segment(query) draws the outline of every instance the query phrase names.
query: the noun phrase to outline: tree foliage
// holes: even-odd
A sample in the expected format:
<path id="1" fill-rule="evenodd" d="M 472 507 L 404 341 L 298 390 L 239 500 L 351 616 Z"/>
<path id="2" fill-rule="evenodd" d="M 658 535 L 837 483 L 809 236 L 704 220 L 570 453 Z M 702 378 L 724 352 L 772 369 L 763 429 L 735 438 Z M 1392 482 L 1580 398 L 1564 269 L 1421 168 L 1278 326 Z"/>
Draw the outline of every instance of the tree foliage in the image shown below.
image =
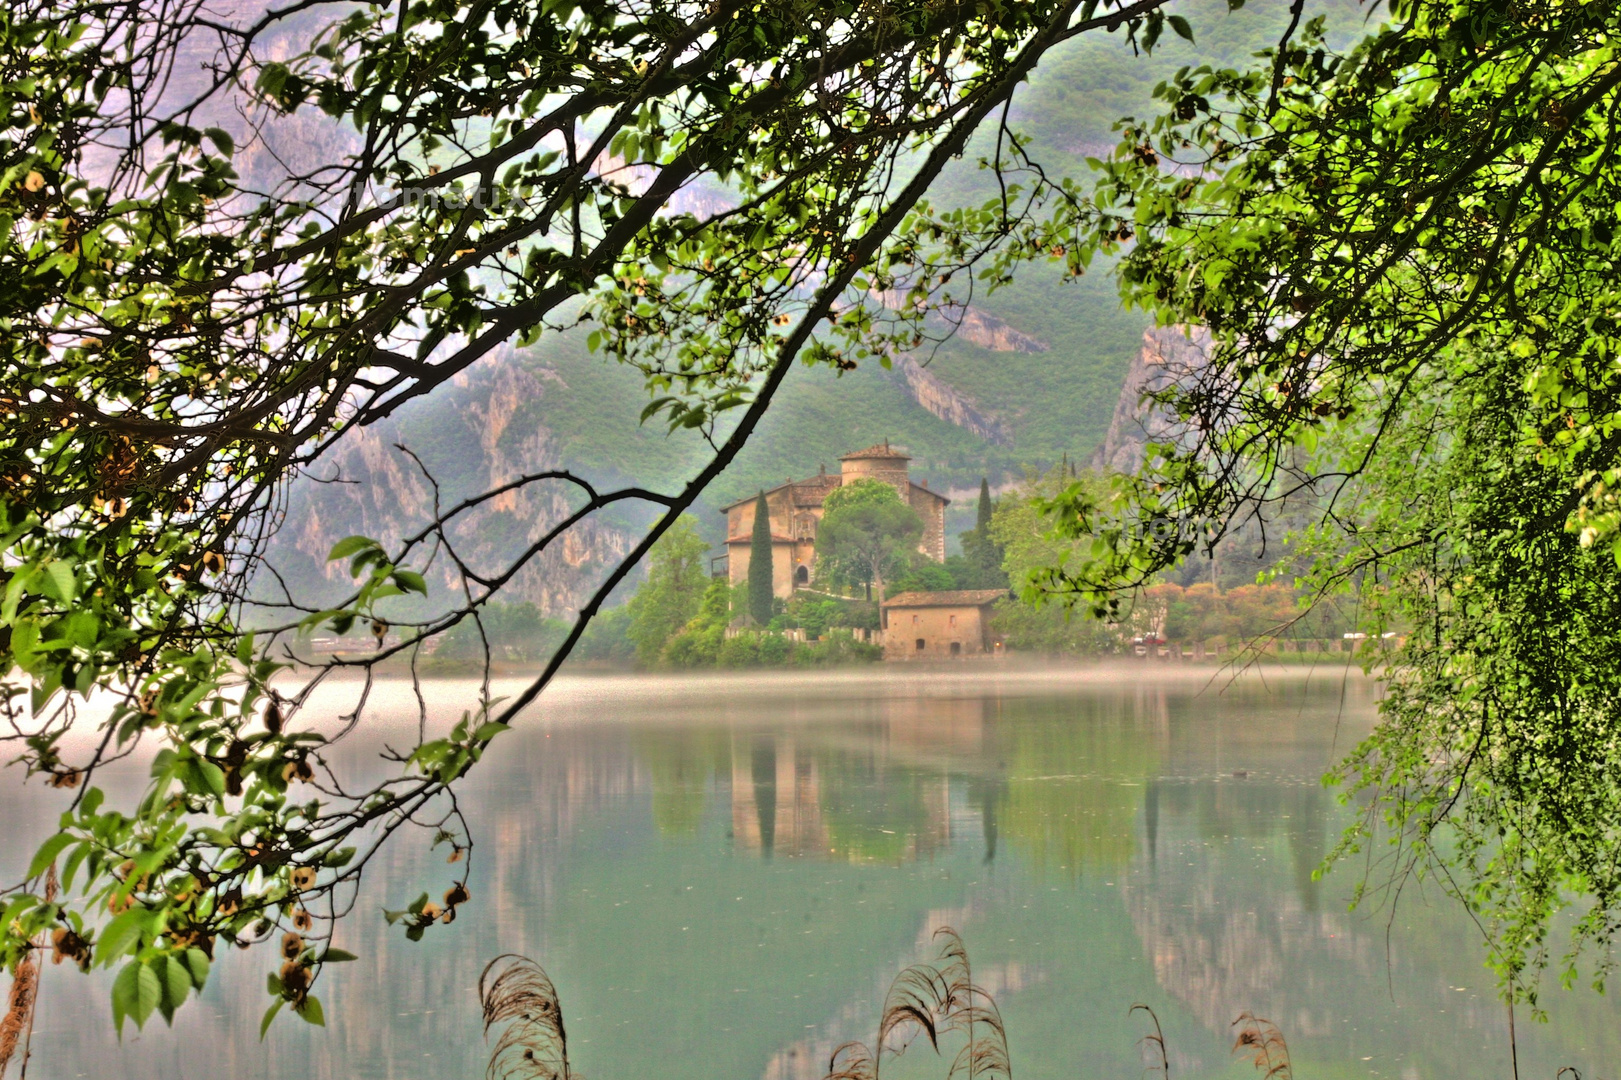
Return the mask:
<path id="1" fill-rule="evenodd" d="M 1009 649 L 1048 654 L 1103 654 L 1117 650 L 1120 636 L 1088 611 L 1075 611 L 1047 600 L 1039 585 L 1053 569 L 1067 567 L 1081 545 L 1070 538 L 1057 535 L 1044 507 L 1055 495 L 1068 489 L 1072 480 L 1066 467 L 1056 467 L 1044 474 L 1029 472 L 1020 484 L 997 501 L 989 527 L 989 537 L 1003 554 L 1003 570 L 1020 596 L 997 602 L 991 629 Z M 1078 481 L 1101 491 L 1104 481 L 1088 472 Z"/>
<path id="2" fill-rule="evenodd" d="M 871 581 L 877 601 L 884 600 L 886 575 L 891 577 L 910 562 L 922 530 L 922 519 L 905 503 L 891 485 L 878 480 L 860 479 L 834 489 L 824 499 L 824 513 L 817 530 L 818 569 L 836 580 Z"/>
<path id="3" fill-rule="evenodd" d="M 1162 28 L 1161 0 L 733 4 L 670 0 L 592 5 L 514 0 L 475 4 L 310 2 L 231 16 L 192 0 L 114 6 L 26 0 L 0 14 L 0 645 L 5 731 L 29 775 L 73 793 L 60 830 L 2 898 L 0 963 L 10 966 L 54 932 L 74 960 L 122 969 L 114 1006 L 137 1021 L 176 1004 L 216 943 L 282 942 L 266 1024 L 285 1006 L 314 1023 L 323 1016 L 314 988 L 367 862 L 402 827 L 423 827 L 461 863 L 441 904 L 424 895 L 389 917 L 415 940 L 464 905 L 473 842 L 452 787 L 547 684 L 605 600 L 742 447 L 796 360 L 847 368 L 921 332 L 923 310 L 889 311 L 877 299 L 897 290 L 929 306 L 950 275 L 984 254 L 969 246 L 927 260 L 905 224 L 927 211 L 927 188 L 1052 46 L 1093 29 L 1121 30 L 1151 44 Z M 345 433 L 387 418 L 502 348 L 587 320 L 593 345 L 644 371 L 652 397 L 645 417 L 702 431 L 716 452 L 674 495 L 631 486 L 605 492 L 562 470 L 526 475 L 447 506 L 413 536 L 345 539 L 330 553 L 355 579 L 352 593 L 330 608 L 248 593 L 292 477 L 316 468 Z M 659 514 L 645 538 L 608 572 L 543 671 L 509 700 L 480 699 L 456 725 L 399 751 L 374 787 L 346 785 L 327 749 L 359 724 L 376 663 L 410 656 L 493 601 L 504 584 L 593 513 L 632 502 Z M 571 510 L 505 568 L 476 570 L 459 557 L 452 527 L 460 515 L 532 484 L 563 488 Z M 108 759 L 150 753 L 151 783 L 130 805 L 109 806 L 93 779 Z M 437 563 L 453 566 L 462 587 L 430 616 L 388 618 Z M 315 632 L 371 635 L 375 654 L 292 667 Z M 328 672 L 360 667 L 354 709 L 332 718 L 307 709 Z M 109 702 L 101 739 L 75 757 L 62 740 L 89 694 Z M 697 184 L 726 194 L 700 213 L 674 201 Z M 37 884 L 56 861 L 63 893 L 48 901 Z"/>
<path id="4" fill-rule="evenodd" d="M 987 478 L 982 478 L 976 509 L 976 523 L 974 528 L 960 535 L 962 550 L 961 562 L 951 566 L 958 583 L 955 587 L 968 589 L 999 588 L 1009 586 L 1009 577 L 1003 566 L 1005 552 L 993 534 L 992 525 L 996 505 L 991 495 Z"/>
<path id="5" fill-rule="evenodd" d="M 472 617 L 456 625 L 443 638 L 433 653 L 433 660 L 460 663 L 472 661 L 481 663 L 492 659 L 525 663 L 543 662 L 549 658 L 567 635 L 568 625 L 560 619 L 545 618 L 534 604 L 526 602 L 506 603 L 496 601 L 486 605 Z"/>
<path id="6" fill-rule="evenodd" d="M 655 666 L 667 642 L 697 616 L 711 582 L 706 565 L 709 546 L 697 532 L 697 522 L 689 515 L 677 521 L 649 552 L 647 579 L 627 604 L 630 620 L 626 636 L 635 644 L 637 660 L 644 666 Z"/>
<path id="7" fill-rule="evenodd" d="M 1122 295 L 1166 323 L 1195 326 L 1196 356 L 1170 371 L 1146 404 L 1167 416 L 1171 433 L 1150 446 L 1141 473 L 1107 489 L 1077 482 L 1046 502 L 1061 538 L 1075 541 L 1038 581 L 1044 592 L 1105 614 L 1194 550 L 1210 552 L 1231 529 L 1246 528 L 1275 546 L 1293 531 L 1302 578 L 1317 597 L 1344 596 L 1370 630 L 1409 632 L 1384 669 L 1391 688 L 1378 732 L 1338 773 L 1371 809 L 1338 853 L 1367 855 L 1393 886 L 1428 873 L 1477 913 L 1508 993 L 1535 996 L 1535 973 L 1554 955 L 1545 936 L 1558 909 L 1578 905 L 1565 976 L 1589 945 L 1601 977 L 1620 918 L 1621 808 L 1614 685 L 1620 631 L 1609 613 L 1621 542 L 1617 231 L 1621 10 L 1603 3 L 1394 0 L 1360 39 L 1339 51 L 1299 3 L 1283 40 L 1250 71 L 1187 67 L 1157 88 L 1164 115 L 1125 122 L 1092 192 L 1015 159 L 1036 208 L 1015 220 L 991 211 L 961 225 L 959 239 L 1006 238 L 1000 266 L 1055 258 L 1076 274 L 1100 254 L 1117 254 Z M 1281 520 L 1304 503 L 1314 510 L 1308 525 L 1290 530 Z"/>

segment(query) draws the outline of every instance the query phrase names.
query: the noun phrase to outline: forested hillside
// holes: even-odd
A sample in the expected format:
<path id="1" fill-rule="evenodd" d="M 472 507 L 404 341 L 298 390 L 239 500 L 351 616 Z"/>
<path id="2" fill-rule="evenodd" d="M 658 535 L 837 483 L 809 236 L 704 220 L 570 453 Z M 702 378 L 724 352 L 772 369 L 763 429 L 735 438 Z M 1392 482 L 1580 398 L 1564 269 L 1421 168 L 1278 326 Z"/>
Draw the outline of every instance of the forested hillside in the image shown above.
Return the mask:
<path id="1" fill-rule="evenodd" d="M 838 454 L 887 438 L 913 453 L 913 475 L 955 495 L 947 530 L 953 536 L 972 524 L 972 494 L 983 474 L 999 485 L 1062 459 L 1087 461 L 1103 441 L 1148 320 L 1139 312 L 1123 310 L 1106 266 L 1096 264 L 1081 280 L 1065 283 L 1054 267 L 1028 267 L 1012 287 L 974 297 L 971 315 L 955 337 L 887 370 L 871 362 L 842 375 L 822 366 L 797 370 L 742 455 L 712 486 L 698 510 L 706 536 L 720 539 L 720 505 L 787 479 L 837 467 Z M 695 434 L 639 421 L 648 397 L 640 373 L 587 350 L 585 328 L 549 334 L 531 348 L 510 352 L 407 410 L 388 429 L 359 433 L 335 458 L 346 484 L 297 484 L 274 560 L 295 585 L 317 586 L 326 550 L 345 535 L 386 533 L 427 519 L 430 488 L 394 444 L 409 446 L 439 481 L 445 501 L 538 469 L 567 467 L 595 481 L 631 480 L 666 489 L 691 473 L 707 448 Z M 1197 42 L 1167 36 L 1151 55 L 1138 55 L 1118 36 L 1082 39 L 1044 64 L 1016 104 L 1013 120 L 1048 173 L 1084 174 L 1087 157 L 1107 153 L 1119 117 L 1151 113 L 1153 85 L 1183 65 L 1238 62 L 1274 41 L 1289 15 L 1282 0 L 1262 0 L 1230 13 L 1225 0 L 1200 0 L 1182 5 Z M 514 582 L 517 592 L 549 612 L 565 611 L 644 521 L 633 516 L 605 519 L 568 548 Z M 562 494 L 546 506 L 529 499 L 469 516 L 458 529 L 474 559 L 507 555 L 542 532 L 565 506 Z M 995 183 L 977 164 L 982 144 L 936 185 L 936 205 L 967 205 L 993 196 Z M 1362 9 L 1352 0 L 1342 0 L 1347 29 Z M 684 198 L 716 199 L 706 190 Z"/>

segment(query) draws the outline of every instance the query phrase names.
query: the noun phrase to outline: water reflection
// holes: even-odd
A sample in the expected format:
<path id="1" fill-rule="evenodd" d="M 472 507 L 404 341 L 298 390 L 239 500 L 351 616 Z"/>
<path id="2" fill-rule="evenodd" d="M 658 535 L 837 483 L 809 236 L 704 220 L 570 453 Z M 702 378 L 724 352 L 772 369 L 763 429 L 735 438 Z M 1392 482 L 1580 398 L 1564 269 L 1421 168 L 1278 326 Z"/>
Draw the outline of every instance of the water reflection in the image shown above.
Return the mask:
<path id="1" fill-rule="evenodd" d="M 897 970 L 927 953 L 935 926 L 960 928 L 1008 1023 L 1015 1065 L 1021 1076 L 1138 1077 L 1134 1000 L 1151 1003 L 1163 1021 L 1179 1077 L 1230 1076 L 1228 1023 L 1245 1008 L 1279 1022 L 1301 1076 L 1425 1078 L 1507 1074 L 1507 1029 L 1469 923 L 1448 905 L 1409 897 L 1392 925 L 1344 912 L 1350 880 L 1311 881 L 1311 871 L 1343 821 L 1319 774 L 1368 721 L 1371 688 L 1354 683 L 1344 708 L 1339 684 L 1282 680 L 1208 691 L 1198 682 L 1026 672 L 988 675 L 890 674 L 774 678 L 770 681 L 573 679 L 476 774 L 464 800 L 478 837 L 467 916 L 410 947 L 373 912 L 449 882 L 442 855 L 410 843 L 390 850 L 338 940 L 363 958 L 332 973 L 326 1032 L 280 1025 L 258 1044 L 266 957 L 224 956 L 201 1005 L 118 1046 L 107 1021 L 106 983 L 48 971 L 35 1047 L 40 1076 L 410 1078 L 479 1075 L 484 1054 L 473 991 L 483 961 L 507 950 L 535 956 L 559 984 L 577 1067 L 594 1079 L 815 1080 L 839 1042 L 869 1038 L 882 992 Z M 1521 1026 L 1521 1074 L 1549 1076 L 1565 1063 L 1612 1076 L 1621 1064 L 1616 1007 L 1586 992 L 1552 995 L 1553 1023 Z M 11 865 L 47 831 L 57 809 L 9 784 L 0 790 L 0 855 Z M 374 726 L 415 714 L 408 693 L 383 689 Z M 463 688 L 447 682 L 429 687 L 447 715 L 458 711 Z M 909 1056 L 894 1076 L 944 1075 L 924 1056 Z"/>
<path id="2" fill-rule="evenodd" d="M 758 854 L 896 863 L 931 857 L 976 830 L 984 842 L 984 863 L 992 863 L 1003 836 L 1041 873 L 1050 869 L 1072 877 L 1088 866 L 1124 866 L 1136 849 L 1135 824 L 1168 731 L 1164 688 L 1129 699 L 1099 702 L 1079 724 L 1073 700 L 940 698 L 918 694 L 880 701 L 875 722 L 826 731 L 700 731 L 641 733 L 633 738 L 637 759 L 650 776 L 654 824 L 664 836 L 695 834 L 712 784 L 723 776 L 730 805 L 731 837 L 739 850 Z"/>

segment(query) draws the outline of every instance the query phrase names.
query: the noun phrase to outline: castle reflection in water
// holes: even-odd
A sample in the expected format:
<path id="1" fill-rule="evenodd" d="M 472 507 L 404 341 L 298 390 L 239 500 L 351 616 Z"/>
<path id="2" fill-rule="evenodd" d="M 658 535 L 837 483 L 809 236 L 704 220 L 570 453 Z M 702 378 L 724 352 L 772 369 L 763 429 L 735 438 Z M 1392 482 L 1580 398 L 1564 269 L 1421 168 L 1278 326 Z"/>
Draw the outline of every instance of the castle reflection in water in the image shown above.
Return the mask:
<path id="1" fill-rule="evenodd" d="M 1157 764 L 1169 728 L 1164 693 L 1146 690 L 1106 711 L 1115 723 L 1053 726 L 1050 703 L 1023 699 L 921 694 L 848 704 L 836 718 L 825 701 L 806 706 L 813 716 L 784 716 L 782 722 L 763 726 L 757 714 L 713 732 L 710 752 L 694 752 L 693 743 L 652 736 L 638 739 L 638 755 L 651 778 L 654 818 L 666 833 L 695 830 L 709 798 L 729 800 L 730 838 L 735 849 L 768 857 L 811 857 L 847 862 L 910 862 L 977 838 L 983 841 L 985 861 L 995 860 L 998 843 L 1012 842 L 1040 863 L 1073 872 L 1088 863 L 1117 864 L 1135 851 L 1134 819 L 1140 813 L 1144 780 Z"/>

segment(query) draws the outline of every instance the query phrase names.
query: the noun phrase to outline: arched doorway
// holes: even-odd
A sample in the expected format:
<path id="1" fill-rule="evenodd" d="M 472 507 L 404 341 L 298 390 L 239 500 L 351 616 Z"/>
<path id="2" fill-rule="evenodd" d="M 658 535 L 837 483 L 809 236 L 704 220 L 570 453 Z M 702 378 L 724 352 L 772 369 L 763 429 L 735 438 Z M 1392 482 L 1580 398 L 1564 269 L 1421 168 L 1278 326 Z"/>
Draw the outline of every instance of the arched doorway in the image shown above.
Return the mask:
<path id="1" fill-rule="evenodd" d="M 804 586 L 809 584 L 809 578 L 808 567 L 802 564 L 796 568 L 795 575 L 796 584 L 800 586 Z"/>

